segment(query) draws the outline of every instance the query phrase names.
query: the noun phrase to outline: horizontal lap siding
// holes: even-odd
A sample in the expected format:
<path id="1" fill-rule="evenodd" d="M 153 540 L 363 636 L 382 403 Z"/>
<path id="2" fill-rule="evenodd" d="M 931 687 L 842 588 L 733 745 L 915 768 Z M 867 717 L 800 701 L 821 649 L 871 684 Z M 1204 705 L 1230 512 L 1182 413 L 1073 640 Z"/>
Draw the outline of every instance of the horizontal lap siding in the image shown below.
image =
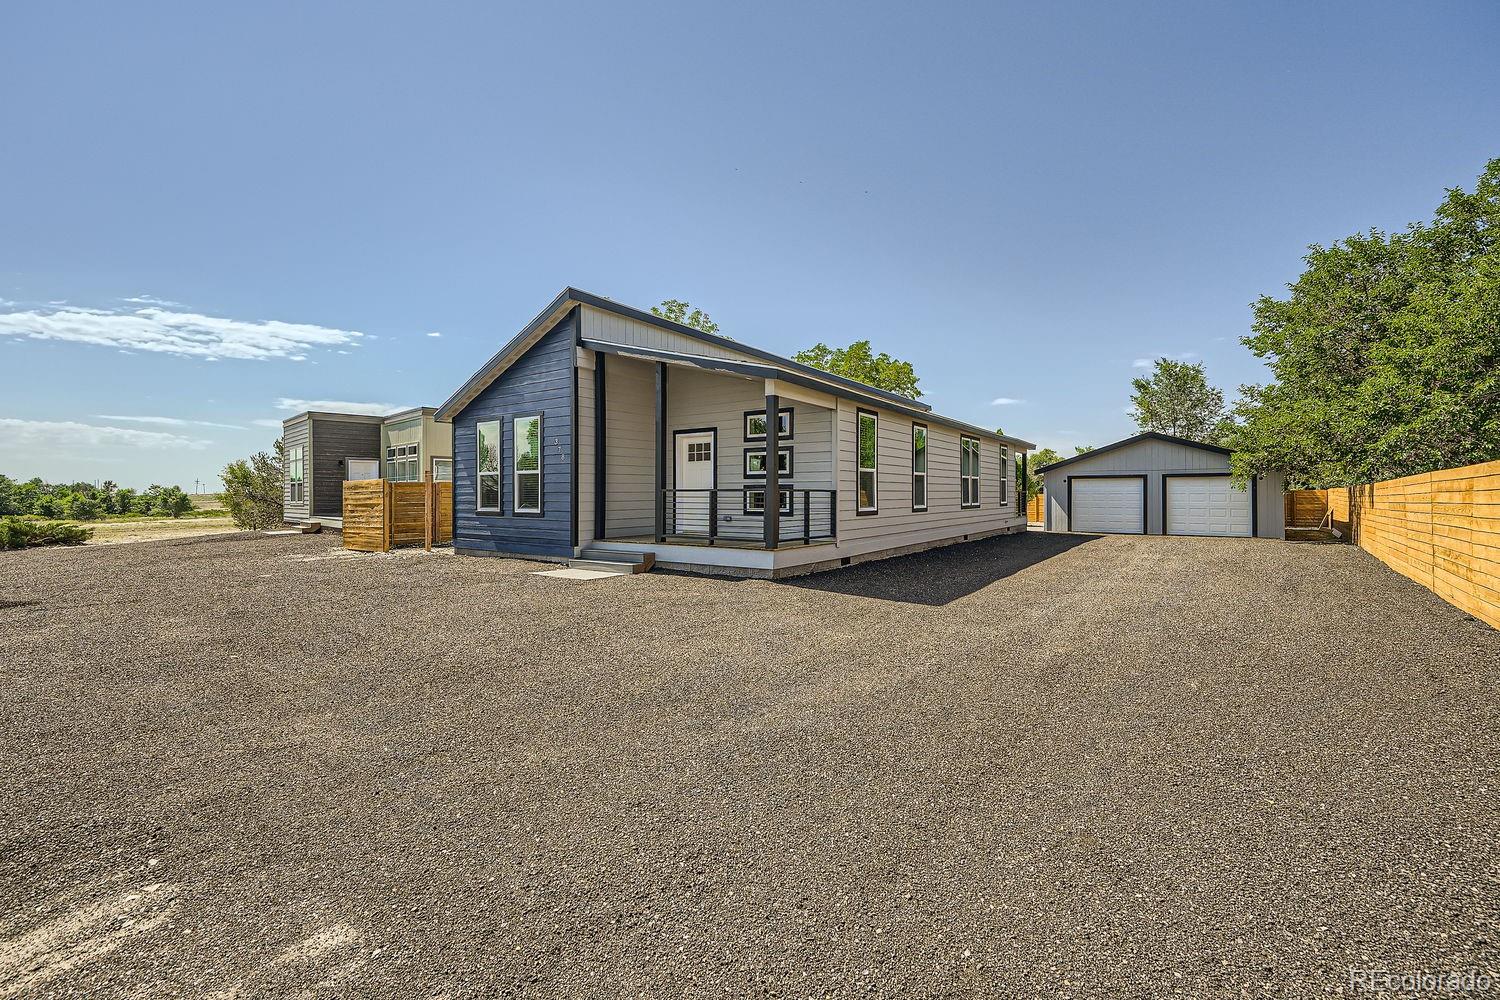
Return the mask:
<path id="1" fill-rule="evenodd" d="M 341 517 L 343 505 L 343 482 L 346 477 L 345 460 L 350 459 L 376 459 L 380 457 L 381 425 L 377 422 L 351 421 L 314 417 L 311 421 L 311 464 L 307 471 L 313 516 Z"/>
<path id="2" fill-rule="evenodd" d="M 862 549 L 900 546 L 996 530 L 1026 521 L 1016 504 L 1014 475 L 1010 477 L 1005 505 L 999 503 L 1002 445 L 992 439 L 980 438 L 980 507 L 961 508 L 960 465 L 960 430 L 928 421 L 928 509 L 912 512 L 912 426 L 920 421 L 869 406 L 878 416 L 878 514 L 857 516 L 857 404 L 840 400 L 839 523 L 839 546 L 854 545 Z"/>
<path id="3" fill-rule="evenodd" d="M 579 545 L 584 546 L 593 541 L 595 525 L 595 373 L 593 367 L 599 357 L 593 352 L 579 350 L 580 366 L 577 373 L 578 387 L 577 441 L 578 459 L 576 464 L 578 477 L 578 531 Z"/>
<path id="4" fill-rule="evenodd" d="M 606 367 L 605 390 L 606 442 L 606 536 L 653 535 L 655 528 L 654 490 L 655 486 L 655 366 L 644 362 L 607 355 L 602 357 Z"/>
<path id="5" fill-rule="evenodd" d="M 562 556 L 572 555 L 572 490 L 574 322 L 571 316 L 558 324 L 471 402 L 453 419 L 455 548 L 479 551 Z M 518 416 L 542 413 L 543 516 L 515 516 L 513 472 L 514 448 L 512 420 Z M 476 424 L 490 419 L 501 422 L 501 466 L 502 514 L 477 514 Z"/>

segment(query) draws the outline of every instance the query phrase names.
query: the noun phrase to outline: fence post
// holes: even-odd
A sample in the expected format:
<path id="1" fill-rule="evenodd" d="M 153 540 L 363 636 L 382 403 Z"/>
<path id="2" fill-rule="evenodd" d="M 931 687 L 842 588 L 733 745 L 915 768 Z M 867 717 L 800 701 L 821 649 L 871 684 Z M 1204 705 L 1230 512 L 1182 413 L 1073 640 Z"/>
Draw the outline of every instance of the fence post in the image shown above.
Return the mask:
<path id="1" fill-rule="evenodd" d="M 424 473 L 424 550 L 430 552 L 432 548 L 436 513 L 435 483 L 431 479 L 430 473 Z"/>
<path id="2" fill-rule="evenodd" d="M 388 552 L 392 549 L 393 523 L 392 484 L 390 480 L 382 479 L 382 552 Z"/>

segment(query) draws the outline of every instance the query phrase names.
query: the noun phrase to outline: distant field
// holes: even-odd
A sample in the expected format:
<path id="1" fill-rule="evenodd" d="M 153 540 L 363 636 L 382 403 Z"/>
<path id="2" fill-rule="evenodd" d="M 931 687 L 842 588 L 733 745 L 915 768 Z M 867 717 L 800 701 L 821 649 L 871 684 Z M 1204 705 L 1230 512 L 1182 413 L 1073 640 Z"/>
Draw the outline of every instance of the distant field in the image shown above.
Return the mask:
<path id="1" fill-rule="evenodd" d="M 143 519 L 102 522 L 86 522 L 86 526 L 94 528 L 94 534 L 88 545 L 115 544 L 234 532 L 240 530 L 228 516 L 220 517 L 198 517 L 178 519 Z"/>
<path id="2" fill-rule="evenodd" d="M 188 494 L 195 508 L 203 510 L 224 510 L 219 493 L 202 493 L 200 494 Z"/>

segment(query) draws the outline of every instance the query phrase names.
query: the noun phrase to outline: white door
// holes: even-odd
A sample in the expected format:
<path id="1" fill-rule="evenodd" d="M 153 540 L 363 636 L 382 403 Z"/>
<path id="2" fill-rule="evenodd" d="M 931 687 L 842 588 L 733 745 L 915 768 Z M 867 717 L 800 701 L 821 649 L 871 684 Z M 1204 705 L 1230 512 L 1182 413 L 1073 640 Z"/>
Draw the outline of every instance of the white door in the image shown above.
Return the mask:
<path id="1" fill-rule="evenodd" d="M 715 455 L 715 435 L 711 432 L 689 432 L 675 434 L 676 450 L 674 472 L 674 490 L 669 508 L 672 531 L 679 534 L 708 534 L 710 499 L 714 483 Z"/>
<path id="2" fill-rule="evenodd" d="M 1230 476 L 1165 477 L 1166 501 L 1166 534 L 1175 535 L 1251 536 L 1251 497 L 1249 489 L 1235 489 Z"/>
<path id="3" fill-rule="evenodd" d="M 346 478 L 351 481 L 370 480 L 380 478 L 380 463 L 378 459 L 365 459 L 347 458 L 346 463 Z"/>
<path id="4" fill-rule="evenodd" d="M 1099 478 L 1076 478 L 1071 479 L 1071 495 L 1070 530 L 1077 532 L 1118 533 L 1144 533 L 1144 483 L 1142 479 L 1125 477 Z"/>

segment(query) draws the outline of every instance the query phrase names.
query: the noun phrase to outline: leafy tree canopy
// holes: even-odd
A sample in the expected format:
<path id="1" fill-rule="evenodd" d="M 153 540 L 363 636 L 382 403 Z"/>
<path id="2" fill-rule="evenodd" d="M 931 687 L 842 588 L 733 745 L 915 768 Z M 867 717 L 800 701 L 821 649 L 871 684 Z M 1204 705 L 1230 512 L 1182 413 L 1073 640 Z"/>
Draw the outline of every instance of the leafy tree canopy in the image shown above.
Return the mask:
<path id="1" fill-rule="evenodd" d="M 1431 221 L 1388 235 L 1374 229 L 1326 247 L 1311 246 L 1304 272 L 1285 299 L 1262 297 L 1255 305 L 1253 333 L 1242 341 L 1271 367 L 1277 381 L 1267 386 L 1243 386 L 1236 411 L 1243 424 L 1234 435 L 1235 469 L 1240 476 L 1264 469 L 1285 469 L 1292 485 L 1316 487 L 1352 485 L 1500 458 L 1500 158 L 1489 162 L 1472 193 L 1452 188 Z"/>
<path id="2" fill-rule="evenodd" d="M 238 526 L 251 530 L 261 530 L 281 524 L 283 520 L 285 453 L 282 440 L 278 439 L 274 447 L 274 455 L 263 452 L 229 463 L 221 474 L 224 490 L 220 499 Z"/>
<path id="3" fill-rule="evenodd" d="M 708 334 L 719 335 L 719 325 L 711 320 L 708 314 L 681 300 L 668 299 L 651 308 L 652 314 L 676 323 L 692 327 Z"/>
<path id="4" fill-rule="evenodd" d="M 885 353 L 875 354 L 868 339 L 851 343 L 847 348 L 832 348 L 821 342 L 794 355 L 795 361 L 913 399 L 921 398 L 922 393 L 918 387 L 919 379 L 910 363 L 896 359 Z"/>
<path id="5" fill-rule="evenodd" d="M 1159 357 L 1149 378 L 1137 378 L 1132 381 L 1132 416 L 1141 431 L 1151 431 L 1219 445 L 1230 433 L 1233 424 L 1228 417 L 1223 392 L 1208 383 L 1203 364 L 1192 364 Z"/>

